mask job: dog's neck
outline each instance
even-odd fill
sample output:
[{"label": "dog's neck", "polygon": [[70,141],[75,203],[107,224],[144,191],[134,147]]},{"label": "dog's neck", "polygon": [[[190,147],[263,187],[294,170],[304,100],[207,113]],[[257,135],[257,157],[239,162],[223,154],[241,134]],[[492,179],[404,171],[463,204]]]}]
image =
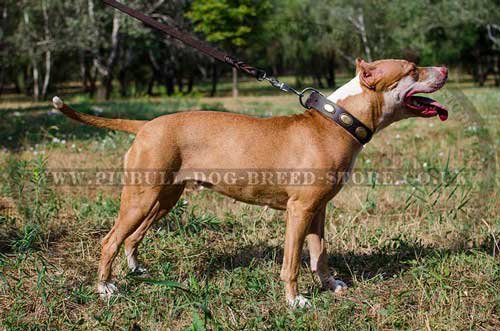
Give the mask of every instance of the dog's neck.
[{"label": "dog's neck", "polygon": [[350,96],[354,96],[363,93],[363,90],[359,79],[359,75],[356,75],[354,78],[344,85],[339,88],[327,97],[330,100],[336,103],[341,100],[345,99]]},{"label": "dog's neck", "polygon": [[382,115],[383,98],[380,94],[368,91],[362,87],[358,73],[354,78],[331,94],[327,98],[342,107],[362,122],[374,132],[376,132]]}]

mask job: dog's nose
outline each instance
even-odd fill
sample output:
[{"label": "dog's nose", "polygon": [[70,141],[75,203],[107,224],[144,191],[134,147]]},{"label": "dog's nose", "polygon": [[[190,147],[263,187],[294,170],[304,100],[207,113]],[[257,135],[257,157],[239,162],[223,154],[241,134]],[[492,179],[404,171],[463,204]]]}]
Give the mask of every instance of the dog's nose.
[{"label": "dog's nose", "polygon": [[442,74],[445,78],[445,80],[448,76],[448,68],[444,66],[441,66],[443,67],[439,67],[441,68],[439,69]]}]

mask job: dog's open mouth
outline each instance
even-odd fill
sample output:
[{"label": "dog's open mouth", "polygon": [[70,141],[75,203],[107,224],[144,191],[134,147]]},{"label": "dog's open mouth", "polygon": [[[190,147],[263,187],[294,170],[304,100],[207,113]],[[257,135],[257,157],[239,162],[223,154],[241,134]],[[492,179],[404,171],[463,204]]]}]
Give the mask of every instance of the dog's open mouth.
[{"label": "dog's open mouth", "polygon": [[433,117],[438,115],[441,121],[444,121],[448,119],[448,111],[445,106],[434,100],[430,98],[419,96],[413,95],[420,92],[410,92],[404,99],[405,106],[413,110],[418,116],[425,117]]}]

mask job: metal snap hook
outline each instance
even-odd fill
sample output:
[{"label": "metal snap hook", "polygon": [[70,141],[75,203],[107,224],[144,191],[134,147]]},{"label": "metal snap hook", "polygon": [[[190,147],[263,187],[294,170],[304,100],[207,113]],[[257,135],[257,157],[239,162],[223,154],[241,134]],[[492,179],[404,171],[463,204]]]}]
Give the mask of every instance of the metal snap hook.
[{"label": "metal snap hook", "polygon": [[299,99],[300,103],[304,108],[309,109],[312,107],[309,107],[304,103],[303,98],[306,94],[306,93],[310,92],[311,94],[314,92],[315,92],[323,96],[324,96],[323,94],[316,89],[311,87],[308,87],[304,89],[297,95],[299,95]]}]

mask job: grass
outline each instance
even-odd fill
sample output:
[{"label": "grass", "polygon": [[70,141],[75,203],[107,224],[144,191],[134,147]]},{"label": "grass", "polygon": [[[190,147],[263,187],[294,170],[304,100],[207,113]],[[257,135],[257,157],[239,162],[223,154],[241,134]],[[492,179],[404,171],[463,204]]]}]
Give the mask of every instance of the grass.
[{"label": "grass", "polygon": [[[119,206],[119,187],[56,187],[51,185],[46,170],[52,168],[112,168],[120,164],[133,136],[78,125],[50,112],[46,105],[8,102],[0,104],[0,165],[2,176],[0,190],[0,328],[10,330],[65,329],[112,329],[145,330],[183,329],[356,330],[364,329],[495,330],[500,328],[500,269],[499,252],[500,228],[497,166],[500,93],[498,89],[469,87],[460,92],[441,93],[440,100],[454,101],[449,121],[414,119],[401,122],[380,133],[358,158],[356,170],[398,169],[403,173],[418,172],[432,178],[443,175],[441,182],[422,185],[412,175],[395,185],[384,185],[382,179],[371,181],[371,185],[348,185],[327,207],[327,235],[330,267],[351,286],[349,292],[341,298],[319,290],[319,283],[307,269],[307,249],[301,266],[300,289],[314,303],[311,310],[290,310],[283,300],[283,286],[279,279],[284,233],[283,215],[279,211],[238,203],[206,190],[186,192],[171,214],[157,223],[149,232],[140,248],[141,259],[146,262],[152,275],[147,280],[128,273],[122,253],[115,262],[114,273],[121,292],[108,302],[101,301],[94,291],[100,240],[112,225]],[[141,99],[94,104],[89,100],[76,96],[69,100],[77,109],[127,118],[151,118],[163,113],[198,107],[241,112],[262,116],[300,112],[296,99],[286,96],[245,96],[236,101],[230,98],[203,98]]]}]

